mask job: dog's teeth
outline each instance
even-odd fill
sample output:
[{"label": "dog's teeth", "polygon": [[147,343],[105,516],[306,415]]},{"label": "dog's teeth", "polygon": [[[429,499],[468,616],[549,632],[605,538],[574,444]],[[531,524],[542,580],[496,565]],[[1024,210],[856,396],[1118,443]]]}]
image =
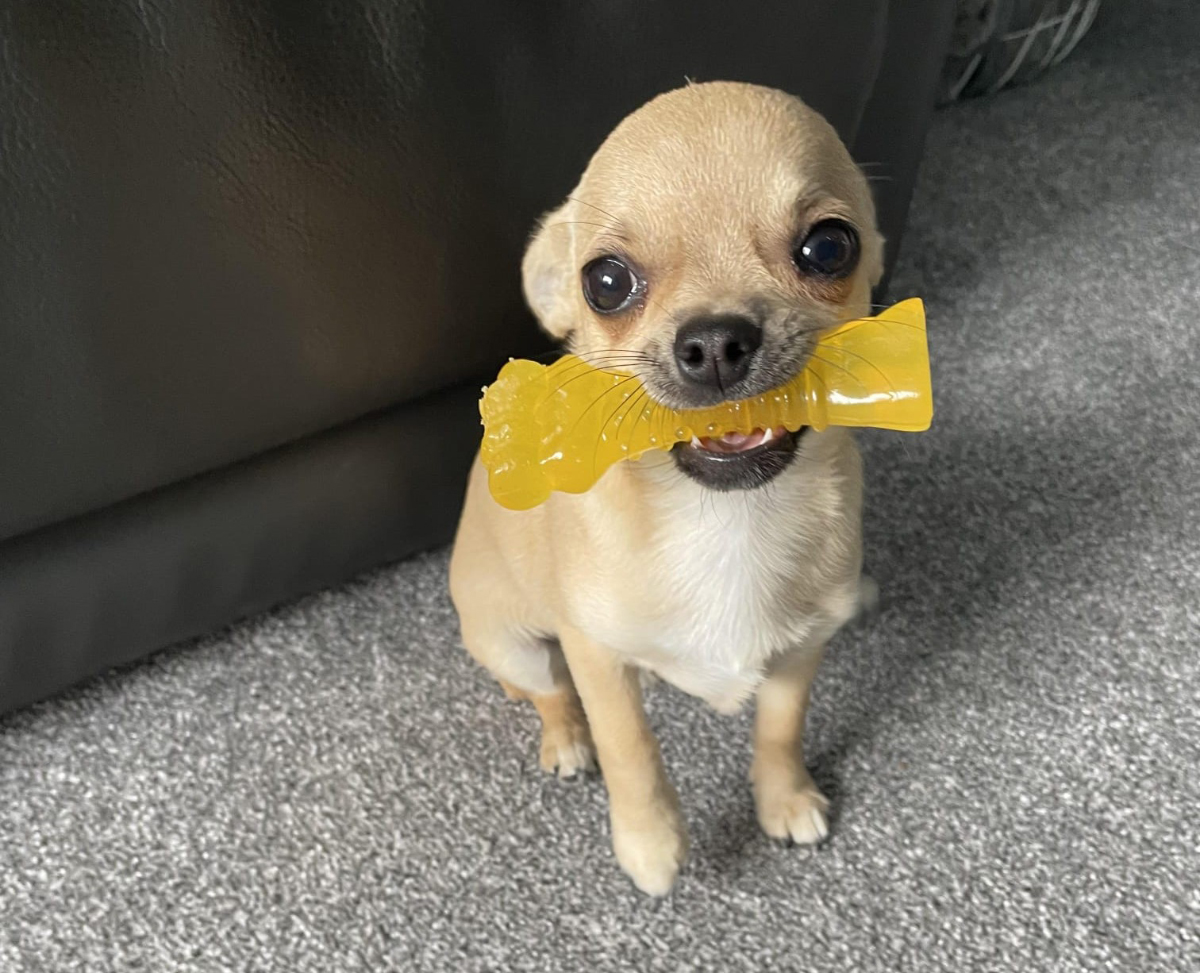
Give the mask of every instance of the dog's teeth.
[{"label": "dog's teeth", "polygon": [[691,442],[691,446],[698,448],[702,448],[701,442],[699,438],[693,435]]},{"label": "dog's teeth", "polygon": [[769,428],[764,430],[763,436],[760,444],[766,444],[770,442],[774,437],[774,430]]}]

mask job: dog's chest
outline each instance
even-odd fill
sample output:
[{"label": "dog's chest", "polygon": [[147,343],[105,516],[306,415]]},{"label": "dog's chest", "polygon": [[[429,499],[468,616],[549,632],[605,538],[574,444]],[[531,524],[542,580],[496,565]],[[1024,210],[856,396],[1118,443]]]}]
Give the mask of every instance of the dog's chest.
[{"label": "dog's chest", "polygon": [[687,517],[673,512],[671,528],[662,530],[645,562],[627,578],[615,579],[609,610],[590,624],[594,636],[669,682],[723,710],[735,710],[761,681],[766,664],[773,655],[828,637],[854,609],[844,584],[832,590],[825,579],[830,565],[811,555],[820,544],[820,526],[801,516],[781,516],[769,497],[746,494],[710,495]]}]

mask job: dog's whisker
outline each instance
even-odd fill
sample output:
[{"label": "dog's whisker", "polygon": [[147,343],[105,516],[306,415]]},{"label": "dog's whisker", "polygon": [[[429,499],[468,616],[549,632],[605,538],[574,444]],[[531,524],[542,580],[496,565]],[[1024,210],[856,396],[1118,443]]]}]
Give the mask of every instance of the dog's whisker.
[{"label": "dog's whisker", "polygon": [[[610,389],[605,391],[603,395],[597,397],[585,408],[572,428],[570,435],[574,433],[583,422],[589,412],[598,404],[603,401],[608,394],[624,385],[637,380],[635,376],[631,376],[619,382]],[[605,426],[601,425],[600,434],[603,435]],[[598,439],[596,450],[598,451],[599,441]],[[592,460],[595,461],[595,455]]]},{"label": "dog's whisker", "polygon": [[590,207],[608,217],[615,222],[617,230],[623,227],[623,221],[614,214],[592,203],[574,196],[568,196],[567,199],[578,204]]},{"label": "dog's whisker", "polygon": [[829,395],[829,389],[828,385],[822,377],[812,368],[811,364],[806,364],[804,371],[812,376],[814,380],[820,384],[824,390],[824,393],[827,399]]},{"label": "dog's whisker", "polygon": [[589,363],[600,360],[607,360],[613,358],[618,358],[631,362],[650,363],[654,361],[653,357],[642,352],[615,349],[610,351],[592,352],[586,352],[575,355],[583,361]]},{"label": "dog's whisker", "polygon": [[630,399],[634,399],[636,397],[631,395],[627,398],[623,398],[605,420],[601,427],[602,431],[610,426],[617,416],[621,409],[629,403]]},{"label": "dog's whisker", "polygon": [[853,327],[846,327],[846,334],[870,322],[879,322],[895,326],[912,328],[919,331],[923,330],[921,326],[906,320],[886,318],[879,316],[873,316],[869,318],[847,318],[833,324],[826,330],[831,331],[844,326],[853,324]]},{"label": "dog's whisker", "polygon": [[[875,371],[893,393],[897,390],[887,377],[886,373],[873,362],[860,354],[848,350],[844,348],[839,348],[835,351],[863,362]],[[856,379],[860,385],[864,384],[850,369],[822,357],[814,351],[811,356],[827,365],[837,368]]]},{"label": "dog's whisker", "polygon": [[638,365],[651,364],[653,359],[623,355],[614,355],[612,356],[600,356],[581,359],[581,364],[592,368],[598,371],[602,371],[612,374],[620,374],[620,369],[631,369]]},{"label": "dog's whisker", "polygon": [[[559,374],[572,374],[579,373],[588,374],[593,371],[602,370],[593,363],[581,360],[577,360],[568,364],[559,369]],[[561,364],[562,359],[560,359],[555,365]]]},{"label": "dog's whisker", "polygon": [[624,367],[632,367],[639,364],[653,364],[653,359],[648,356],[637,354],[614,352],[599,352],[590,354],[587,357],[576,355],[577,361],[566,366],[561,370],[568,373],[577,370],[591,370],[602,371],[616,375],[621,374],[617,369]]},{"label": "dog's whisker", "polygon": [[655,412],[658,420],[658,433],[657,437],[660,442],[666,442],[668,439],[666,424],[670,414],[667,410],[660,409]]},{"label": "dog's whisker", "polygon": [[642,419],[646,418],[645,413],[646,411],[641,404],[649,399],[649,393],[643,388],[632,399],[634,404],[627,415],[632,413],[635,408],[638,413],[633,422],[628,427],[628,440],[631,441],[635,430]]},{"label": "dog's whisker", "polygon": [[598,356],[614,354],[620,354],[635,357],[650,357],[646,352],[634,349],[614,348],[601,349],[591,352],[571,352],[560,347],[556,347],[529,357],[530,359],[545,358],[555,355],[561,357],[570,354],[582,359]]},{"label": "dog's whisker", "polygon": [[563,357],[565,353],[560,349],[556,348],[543,352],[525,356],[528,360],[535,361],[539,361],[553,357],[556,359]]},{"label": "dog's whisker", "polygon": [[[822,357],[814,352],[811,357],[815,360],[846,374],[851,379],[864,391],[869,391],[866,385],[851,369]],[[885,375],[876,368],[876,371],[887,380]]]},{"label": "dog's whisker", "polygon": [[587,378],[597,369],[586,363],[576,363],[563,370],[563,374],[568,376],[555,387],[549,390],[543,402],[547,401],[556,394],[579,379]]},{"label": "dog's whisker", "polygon": [[[542,401],[545,402],[571,384],[582,379],[589,377],[592,371],[591,367],[586,365],[573,367],[579,372],[559,384],[556,388],[552,389]],[[618,385],[623,384],[628,381],[635,380],[637,376],[629,376],[622,379]]]},{"label": "dog's whisker", "polygon": [[562,220],[542,225],[544,229],[563,226],[572,226],[581,225],[599,228],[615,232],[619,232],[619,228],[609,224],[589,221],[577,220]]},{"label": "dog's whisker", "polygon": [[[620,403],[601,428],[602,431],[609,426],[620,411],[623,405],[627,407],[624,413],[618,420],[618,425],[624,425],[625,421],[634,409],[640,409],[643,401],[648,398],[648,394],[643,387],[621,403]],[[637,420],[633,424],[625,425],[626,437],[626,442],[622,444],[624,449],[628,449]],[[593,462],[598,451],[600,441],[598,437],[593,455]],[[617,435],[619,441],[621,430],[618,430]]]},{"label": "dog's whisker", "polygon": [[636,349],[629,349],[617,347],[611,347],[609,348],[601,349],[594,352],[585,352],[584,355],[595,354],[622,353],[634,355],[646,355],[644,351]]}]

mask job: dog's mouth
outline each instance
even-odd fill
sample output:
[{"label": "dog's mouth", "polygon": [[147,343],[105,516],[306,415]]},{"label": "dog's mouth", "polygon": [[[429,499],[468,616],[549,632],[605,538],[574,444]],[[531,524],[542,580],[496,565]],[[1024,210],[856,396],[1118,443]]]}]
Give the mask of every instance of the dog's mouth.
[{"label": "dog's mouth", "polygon": [[719,437],[700,437],[675,446],[672,453],[677,468],[692,479],[707,487],[720,491],[755,489],[769,482],[785,470],[795,454],[799,440],[805,429],[794,432],[781,428],[769,429],[755,429],[748,433],[731,432]]},{"label": "dog's mouth", "polygon": [[694,437],[689,445],[693,448],[720,455],[736,455],[745,454],[768,446],[776,440],[784,437],[789,434],[785,428],[777,429],[756,429],[746,434],[730,432],[720,437]]}]

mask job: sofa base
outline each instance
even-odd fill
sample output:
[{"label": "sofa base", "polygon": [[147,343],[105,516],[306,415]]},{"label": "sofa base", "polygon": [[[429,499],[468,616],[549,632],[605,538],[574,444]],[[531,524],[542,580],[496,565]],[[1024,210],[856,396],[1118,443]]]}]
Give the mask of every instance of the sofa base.
[{"label": "sofa base", "polygon": [[266,453],[256,458],[0,544],[0,713],[33,702],[88,676],[303,594],[343,581],[355,574],[451,539],[478,436],[478,385],[446,392],[375,415]]}]

